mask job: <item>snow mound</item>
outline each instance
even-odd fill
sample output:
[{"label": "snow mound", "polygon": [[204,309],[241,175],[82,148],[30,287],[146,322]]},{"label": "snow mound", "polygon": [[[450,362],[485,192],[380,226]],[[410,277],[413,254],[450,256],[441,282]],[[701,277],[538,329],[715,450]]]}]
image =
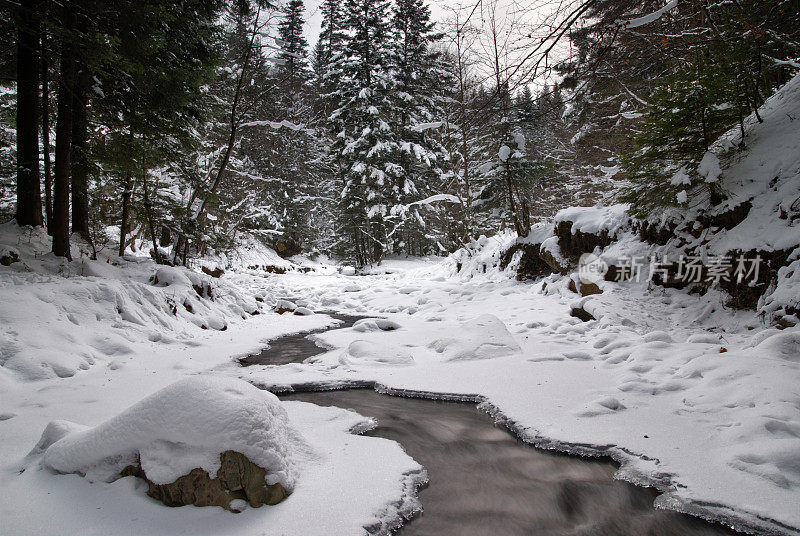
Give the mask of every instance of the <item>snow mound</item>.
[{"label": "snow mound", "polygon": [[339,357],[339,362],[344,365],[404,365],[413,364],[414,360],[410,354],[395,345],[363,340],[355,340],[349,344],[347,350]]},{"label": "snow mound", "polygon": [[607,231],[612,236],[627,223],[629,217],[627,211],[629,207],[627,204],[618,204],[606,207],[570,207],[559,211],[556,215],[554,220],[556,225],[562,222],[572,222],[571,233],[574,234],[578,232],[589,234],[598,234],[603,231]]},{"label": "snow mound", "polygon": [[[450,267],[450,275],[460,274],[465,278],[485,275],[491,278],[496,277],[500,272],[500,263],[504,252],[514,245],[517,239],[516,234],[507,229],[491,237],[482,236],[450,255],[446,262]],[[499,276],[504,279],[508,277],[507,273]]]},{"label": "snow mound", "polygon": [[167,484],[199,467],[214,475],[220,467],[220,454],[228,450],[237,451],[267,471],[267,484],[281,483],[289,492],[294,487],[296,469],[292,453],[305,447],[304,441],[291,425],[284,408],[276,396],[239,379],[220,377],[197,376],[181,380],[157,392],[100,425],[88,428],[64,421],[55,421],[48,425],[36,449],[44,451],[44,464],[59,473],[81,473],[90,481],[112,481],[118,479],[123,468],[138,461],[150,480],[158,484]]},{"label": "snow mound", "polygon": [[443,356],[446,361],[455,361],[479,359],[487,359],[511,355],[519,353],[521,349],[502,321],[494,315],[485,314],[461,324],[458,337],[447,337],[437,339],[427,346]]},{"label": "snow mound", "polygon": [[355,322],[352,327],[353,331],[364,332],[389,331],[393,331],[401,328],[401,325],[391,320],[380,318],[370,318],[366,319],[362,319]]},{"label": "snow mound", "polygon": [[198,273],[192,275],[198,276],[192,281],[188,274],[191,273],[178,267],[164,266],[157,269],[153,280],[155,285],[160,286],[190,286],[201,283],[201,278]]},{"label": "snow mound", "polygon": [[296,267],[293,263],[279,256],[277,252],[252,235],[244,233],[237,238],[237,245],[236,249],[220,260],[220,263],[234,270],[252,270],[257,271],[277,268],[287,270],[291,270]]},{"label": "snow mound", "polygon": [[131,256],[120,257],[109,250],[98,252],[98,260],[93,260],[75,250],[73,263],[48,254],[52,241],[43,229],[22,228],[11,222],[0,225],[0,247],[18,251],[19,261],[0,268],[0,324],[7,329],[0,330],[0,374],[10,373],[23,380],[41,380],[70,377],[99,364],[110,365],[122,356],[134,356],[140,343],[194,344],[200,330],[225,330],[259,312],[261,307],[253,295],[236,285],[230,277],[215,279],[183,267],[159,266],[148,258]]},{"label": "snow mound", "polygon": [[[709,251],[722,254],[734,250],[746,251],[752,249],[771,251],[792,249],[800,245],[800,227],[796,226],[797,194],[800,188],[800,131],[795,120],[800,108],[800,74],[788,82],[766,101],[760,109],[763,124],[752,114],[745,122],[747,152],[735,154],[733,160],[723,167],[721,185],[730,196],[723,203],[709,209],[709,214],[722,214],[748,201],[752,204],[744,219],[728,230],[720,230],[709,237]],[[738,126],[715,142],[714,149],[721,151],[726,147],[735,147],[742,141]]]}]

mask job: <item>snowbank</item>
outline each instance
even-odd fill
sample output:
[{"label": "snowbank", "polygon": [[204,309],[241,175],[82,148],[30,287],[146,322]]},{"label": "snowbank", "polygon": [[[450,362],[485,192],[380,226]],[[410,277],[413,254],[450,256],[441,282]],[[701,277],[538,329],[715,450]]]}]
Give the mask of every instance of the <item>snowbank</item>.
[{"label": "snowbank", "polygon": [[556,215],[554,221],[556,225],[562,222],[571,222],[571,233],[598,234],[605,230],[612,236],[630,220],[627,211],[629,207],[626,203],[608,206],[584,207],[570,207],[559,211]]},{"label": "snowbank", "polygon": [[273,270],[291,270],[297,267],[294,263],[279,256],[275,250],[269,247],[257,238],[249,234],[243,233],[237,239],[237,246],[235,250],[224,256],[221,256],[221,263],[227,268],[235,270],[252,270],[256,271]]},{"label": "snowbank", "polygon": [[489,359],[497,357],[512,355],[520,352],[520,348],[501,320],[494,315],[484,314],[461,324],[457,336],[440,338],[430,343],[429,347],[437,352],[447,361],[455,361],[477,359]]},{"label": "snowbank", "polygon": [[95,427],[82,429],[59,422],[49,424],[36,448],[43,451],[45,466],[61,473],[79,473],[89,480],[110,482],[117,479],[124,467],[140,463],[149,480],[157,484],[171,483],[199,467],[214,476],[220,467],[220,454],[229,450],[241,453],[254,463],[267,471],[266,481],[270,485],[280,483],[288,492],[294,488],[296,474],[292,453],[306,447],[298,432],[293,429],[279,400],[272,394],[261,390],[244,381],[221,377],[199,376],[184,379],[150,396],[118,415]]},{"label": "snowbank", "polygon": [[359,365],[405,365],[413,363],[414,359],[409,352],[390,344],[381,344],[377,342],[364,340],[355,340],[348,345],[346,352],[340,356],[339,361],[341,364],[350,366]]},{"label": "snowbank", "polygon": [[13,374],[27,380],[72,376],[99,363],[110,364],[133,353],[136,342],[158,341],[170,344],[191,344],[200,330],[226,330],[230,323],[240,322],[260,312],[262,306],[250,293],[244,292],[226,278],[215,279],[182,267],[158,266],[149,259],[137,257],[119,257],[107,251],[98,252],[98,260],[91,260],[75,249],[72,263],[49,254],[50,240],[43,229],[21,229],[15,223],[0,224],[0,243],[13,248],[19,253],[19,261],[0,268],[0,323],[9,328],[0,332],[0,375]]}]

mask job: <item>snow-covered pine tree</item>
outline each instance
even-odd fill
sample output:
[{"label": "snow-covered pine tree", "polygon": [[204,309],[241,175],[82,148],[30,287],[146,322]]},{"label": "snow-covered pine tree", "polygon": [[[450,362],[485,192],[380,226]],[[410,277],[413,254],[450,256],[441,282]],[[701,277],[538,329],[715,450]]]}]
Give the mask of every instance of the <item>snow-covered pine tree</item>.
[{"label": "snow-covered pine tree", "polygon": [[289,0],[282,11],[282,18],[278,25],[278,33],[280,40],[278,44],[281,49],[277,57],[279,61],[278,73],[282,79],[282,85],[290,89],[298,99],[304,85],[311,77],[308,59],[308,43],[304,36],[303,31],[305,22],[304,17],[304,5],[303,0]]},{"label": "snow-covered pine tree", "polygon": [[325,79],[338,82],[332,94],[339,106],[331,113],[329,120],[335,141],[333,149],[337,159],[342,186],[340,204],[341,221],[339,250],[360,264],[379,262],[391,246],[388,237],[390,231],[389,210],[397,202],[392,193],[392,186],[401,175],[403,169],[390,158],[398,149],[396,135],[391,126],[393,117],[397,115],[391,95],[390,57],[389,2],[385,0],[348,0],[344,3],[346,38],[340,50],[333,49]]},{"label": "snow-covered pine tree", "polygon": [[272,107],[271,118],[272,122],[282,122],[285,126],[265,132],[267,139],[262,146],[254,146],[254,151],[264,153],[257,157],[270,167],[273,208],[279,217],[277,230],[281,232],[272,242],[276,250],[282,255],[292,255],[304,250],[317,234],[315,229],[309,225],[309,217],[316,209],[318,200],[317,183],[320,178],[313,161],[318,158],[319,144],[309,126],[313,121],[313,110],[312,95],[308,85],[313,77],[308,60],[308,44],[303,34],[304,20],[304,6],[302,0],[290,0],[283,9],[278,27],[278,63],[273,76],[276,91],[272,99],[277,105]]},{"label": "snow-covered pine tree", "polygon": [[324,0],[320,8],[322,16],[320,35],[314,50],[313,61],[314,83],[318,95],[316,101],[316,111],[326,124],[329,116],[339,103],[332,94],[337,87],[339,71],[332,64],[335,54],[337,58],[341,54],[346,37],[345,26],[344,6],[340,0]]},{"label": "snow-covered pine tree", "polygon": [[430,19],[430,8],[421,0],[397,0],[392,15],[392,37],[393,103],[396,114],[395,121],[398,145],[396,160],[401,169],[392,186],[392,193],[398,203],[392,210],[395,220],[394,247],[416,255],[436,251],[439,232],[431,228],[436,212],[442,208],[428,204],[410,205],[433,194],[443,193],[443,165],[447,155],[440,130],[444,119],[443,100],[445,89],[453,84],[452,74],[443,61],[442,53],[432,49],[442,36],[434,32],[434,25]]},{"label": "snow-covered pine tree", "polygon": [[576,181],[571,174],[574,151],[573,147],[569,142],[570,137],[563,119],[565,106],[561,93],[556,86],[546,86],[535,96],[527,84],[516,96],[512,116],[525,139],[525,154],[522,165],[526,179],[525,194],[528,198],[532,220],[552,218],[559,208],[578,201],[578,194],[583,197],[589,187],[580,179]]}]

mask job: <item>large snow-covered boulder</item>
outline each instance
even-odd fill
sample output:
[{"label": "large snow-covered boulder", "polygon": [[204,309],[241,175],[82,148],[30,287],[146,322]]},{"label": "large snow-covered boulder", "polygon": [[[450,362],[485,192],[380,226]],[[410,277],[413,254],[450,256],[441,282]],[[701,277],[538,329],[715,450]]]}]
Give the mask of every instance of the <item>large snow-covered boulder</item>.
[{"label": "large snow-covered boulder", "polygon": [[460,329],[451,337],[440,338],[433,341],[428,346],[443,356],[446,361],[452,361],[494,358],[516,354],[521,351],[520,347],[509,332],[503,322],[494,315],[484,314],[461,324]]},{"label": "large snow-covered boulder", "polygon": [[122,476],[131,474],[145,478],[151,486],[149,494],[171,505],[183,504],[216,505],[236,510],[231,501],[245,499],[253,506],[277,502],[294,489],[296,469],[292,453],[306,448],[304,440],[292,426],[280,401],[272,394],[241,380],[221,377],[197,376],[179,381],[146,398],[113,418],[95,427],[86,427],[64,421],[55,421],[49,424],[34,452],[42,452],[45,466],[60,473],[78,473],[93,481],[112,481]]}]

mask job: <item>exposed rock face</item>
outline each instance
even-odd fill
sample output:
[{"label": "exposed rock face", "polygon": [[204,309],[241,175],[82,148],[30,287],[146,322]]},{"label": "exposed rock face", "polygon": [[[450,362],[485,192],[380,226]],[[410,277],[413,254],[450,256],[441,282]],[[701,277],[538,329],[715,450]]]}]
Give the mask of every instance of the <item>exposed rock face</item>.
[{"label": "exposed rock face", "polygon": [[[775,281],[779,269],[788,264],[788,260],[791,250],[767,251],[751,250],[746,252],[738,251],[729,252],[728,255],[732,260],[728,281],[720,280],[720,287],[730,295],[731,299],[727,305],[739,309],[756,309],[761,296],[766,292],[771,282]],[[758,276],[754,282],[752,277],[745,277],[738,282],[734,272],[739,257],[750,259],[760,258]]]},{"label": "exposed rock face", "polygon": [[0,265],[6,266],[10,266],[11,264],[19,261],[19,256],[17,252],[13,250],[7,249],[9,250],[0,251]]},{"label": "exposed rock face", "polygon": [[730,230],[738,225],[746,219],[752,207],[752,201],[748,200],[724,212],[711,215],[701,215],[697,220],[702,224],[702,228],[706,229],[714,227],[718,227]]},{"label": "exposed rock face", "polygon": [[280,257],[285,258],[300,254],[302,251],[302,247],[297,243],[293,241],[289,240],[287,241],[283,240],[274,243],[273,247]]},{"label": "exposed rock face", "polygon": [[552,274],[554,270],[540,255],[540,250],[541,244],[516,244],[505,251],[500,261],[500,266],[503,270],[508,266],[514,256],[518,251],[522,251],[517,270],[517,280],[537,279]]},{"label": "exposed rock face", "polygon": [[612,243],[612,238],[606,229],[597,234],[585,233],[577,231],[573,234],[571,230],[573,225],[572,221],[561,221],[555,226],[555,231],[562,254],[567,258],[575,262],[584,253],[590,253],[594,251],[596,247],[604,248]]},{"label": "exposed rock face", "polygon": [[214,278],[218,278],[225,273],[223,269],[219,267],[215,267],[214,269],[211,269],[205,266],[201,267],[202,272]]},{"label": "exposed rock face", "polygon": [[568,274],[572,268],[568,266],[564,266],[548,249],[541,249],[539,252],[539,256],[541,260],[551,268],[554,273]]},{"label": "exposed rock face", "polygon": [[289,494],[279,482],[271,486],[265,482],[266,471],[237,452],[228,450],[220,454],[221,466],[213,479],[205,470],[198,468],[168,484],[156,484],[149,480],[140,466],[128,466],[122,472],[122,476],[134,476],[144,479],[148,485],[147,494],[169,506],[193,505],[198,506],[219,506],[228,510],[239,511],[230,505],[233,500],[244,500],[252,507],[278,504]]},{"label": "exposed rock face", "polygon": [[570,316],[575,317],[585,322],[588,322],[597,319],[591,314],[585,310],[583,306],[575,306],[577,307],[572,307],[570,312]]},{"label": "exposed rock face", "polygon": [[597,284],[593,283],[589,283],[578,281],[577,285],[575,280],[571,278],[569,285],[569,289],[574,292],[581,295],[583,297],[596,294],[600,294],[603,292]]},{"label": "exposed rock face", "polygon": [[651,244],[661,245],[665,245],[670,239],[674,237],[675,228],[674,224],[659,225],[645,221],[639,222],[639,228],[638,228],[640,239]]}]

